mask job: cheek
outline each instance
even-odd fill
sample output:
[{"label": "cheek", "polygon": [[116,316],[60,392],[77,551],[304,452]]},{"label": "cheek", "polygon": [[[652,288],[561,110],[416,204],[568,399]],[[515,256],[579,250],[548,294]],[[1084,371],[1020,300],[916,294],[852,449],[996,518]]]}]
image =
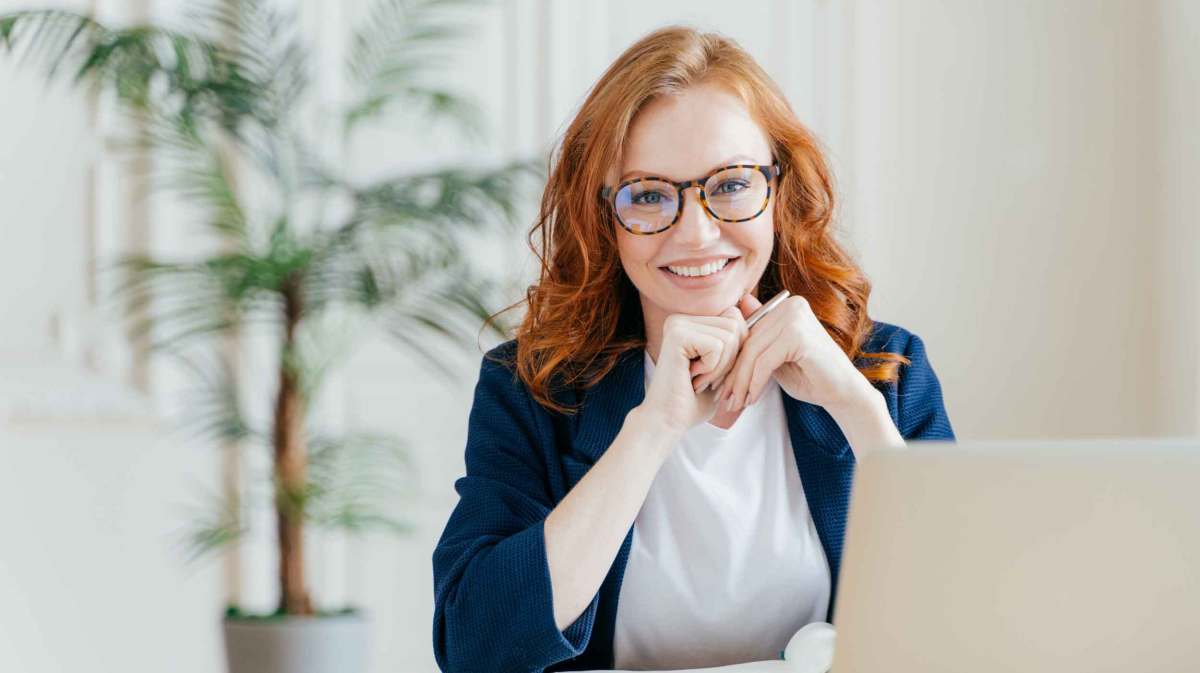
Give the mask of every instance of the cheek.
[{"label": "cheek", "polygon": [[657,254],[660,241],[652,240],[653,237],[643,236],[636,236],[632,234],[623,233],[618,235],[618,253],[623,267],[627,275],[632,279],[645,277],[649,273],[648,264]]},{"label": "cheek", "polygon": [[754,226],[746,230],[740,242],[741,246],[752,252],[754,257],[752,267],[764,269],[773,251],[774,243],[774,227],[772,219],[768,217],[761,221],[754,222]]}]

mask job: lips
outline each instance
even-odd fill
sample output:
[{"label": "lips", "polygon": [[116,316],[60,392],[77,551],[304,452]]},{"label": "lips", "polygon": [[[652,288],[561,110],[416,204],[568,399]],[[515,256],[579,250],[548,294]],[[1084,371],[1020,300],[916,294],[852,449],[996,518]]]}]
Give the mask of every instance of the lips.
[{"label": "lips", "polygon": [[[697,268],[725,260],[725,265],[710,275],[720,274],[720,272],[726,270],[723,268],[737,261],[741,257],[715,257],[699,263],[691,262],[674,262],[670,264],[665,264],[659,267],[662,271],[666,271],[675,274],[671,270],[672,266],[690,268]],[[704,276],[684,276],[680,273],[675,275],[686,278],[701,278]]]},{"label": "lips", "polygon": [[680,289],[695,290],[714,287],[722,283],[740,261],[739,257],[729,258],[719,270],[705,275],[687,276],[679,274],[664,266],[659,269],[668,281]]}]

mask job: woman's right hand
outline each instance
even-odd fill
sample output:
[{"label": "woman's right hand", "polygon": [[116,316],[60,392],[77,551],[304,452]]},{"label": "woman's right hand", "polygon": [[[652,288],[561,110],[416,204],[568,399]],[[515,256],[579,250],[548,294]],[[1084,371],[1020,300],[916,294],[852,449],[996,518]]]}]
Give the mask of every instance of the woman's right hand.
[{"label": "woman's right hand", "polygon": [[735,361],[738,351],[748,332],[744,317],[736,305],[717,316],[699,316],[673,313],[664,320],[662,342],[651,382],[641,406],[672,430],[682,433],[693,426],[709,420],[716,411],[716,389]]}]

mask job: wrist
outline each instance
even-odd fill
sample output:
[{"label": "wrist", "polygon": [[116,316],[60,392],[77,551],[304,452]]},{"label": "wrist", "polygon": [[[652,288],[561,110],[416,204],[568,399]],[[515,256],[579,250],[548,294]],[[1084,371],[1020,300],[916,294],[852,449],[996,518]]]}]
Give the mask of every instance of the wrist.
[{"label": "wrist", "polygon": [[876,388],[864,377],[860,377],[852,391],[825,408],[835,419],[844,418],[871,416],[882,413],[884,416],[888,416],[886,401],[882,393]]},{"label": "wrist", "polygon": [[863,392],[860,396],[839,406],[826,409],[838,425],[855,453],[860,455],[867,450],[886,447],[902,447],[906,445],[891,416],[883,393],[867,382],[868,391]]},{"label": "wrist", "polygon": [[633,429],[640,437],[651,439],[664,448],[665,450],[675,445],[682,437],[686,430],[678,428],[662,415],[658,413],[653,409],[644,405],[638,405],[628,412],[625,419],[625,426]]}]

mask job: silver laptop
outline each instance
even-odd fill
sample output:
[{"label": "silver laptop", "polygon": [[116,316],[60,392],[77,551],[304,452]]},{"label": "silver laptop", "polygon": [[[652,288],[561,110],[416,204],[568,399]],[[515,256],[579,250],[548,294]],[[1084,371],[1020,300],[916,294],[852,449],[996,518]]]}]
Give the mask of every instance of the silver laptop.
[{"label": "silver laptop", "polygon": [[856,469],[834,616],[836,632],[833,673],[1071,673],[1200,671],[1200,440],[1117,440],[1036,442],[911,442],[908,449],[867,453]]}]

